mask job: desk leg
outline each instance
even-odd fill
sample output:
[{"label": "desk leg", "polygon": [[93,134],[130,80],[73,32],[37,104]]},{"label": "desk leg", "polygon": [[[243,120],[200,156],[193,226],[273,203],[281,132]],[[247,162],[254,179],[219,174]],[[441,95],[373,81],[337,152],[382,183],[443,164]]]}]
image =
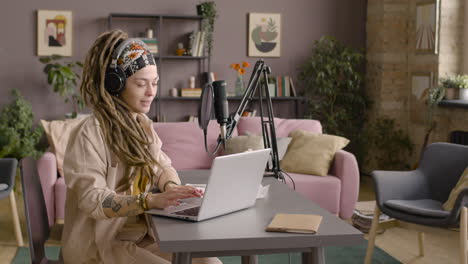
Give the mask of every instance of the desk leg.
[{"label": "desk leg", "polygon": [[191,264],[191,254],[188,252],[180,252],[178,253],[173,253],[172,260],[172,264]]},{"label": "desk leg", "polygon": [[303,252],[302,255],[302,264],[325,264],[325,259],[324,248],[320,247],[316,248],[312,248],[311,250],[313,251],[309,252]]},{"label": "desk leg", "polygon": [[241,259],[241,263],[244,264],[256,264],[258,263],[258,259],[257,255],[251,255],[249,256],[242,256]]}]

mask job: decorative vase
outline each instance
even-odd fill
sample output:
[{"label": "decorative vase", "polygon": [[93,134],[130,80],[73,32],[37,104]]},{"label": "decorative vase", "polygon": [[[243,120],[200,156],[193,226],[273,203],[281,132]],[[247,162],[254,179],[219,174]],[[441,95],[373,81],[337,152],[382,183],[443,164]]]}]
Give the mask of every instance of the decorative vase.
[{"label": "decorative vase", "polygon": [[244,85],[243,78],[241,74],[238,74],[235,83],[235,95],[238,96],[243,96],[244,92]]},{"label": "decorative vase", "polygon": [[459,89],[459,99],[462,100],[468,101],[468,89],[462,88],[463,89]]},{"label": "decorative vase", "polygon": [[445,99],[449,100],[453,100],[457,98],[457,91],[460,89],[449,87],[451,88],[446,88],[445,95]]}]

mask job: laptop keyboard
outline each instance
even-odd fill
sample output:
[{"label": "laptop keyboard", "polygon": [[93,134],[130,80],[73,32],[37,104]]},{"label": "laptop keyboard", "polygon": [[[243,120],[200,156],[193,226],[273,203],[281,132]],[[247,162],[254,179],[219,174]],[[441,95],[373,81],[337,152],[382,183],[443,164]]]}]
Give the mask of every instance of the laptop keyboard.
[{"label": "laptop keyboard", "polygon": [[200,206],[196,207],[195,207],[187,209],[181,211],[175,212],[172,214],[180,215],[197,216],[199,212]]}]

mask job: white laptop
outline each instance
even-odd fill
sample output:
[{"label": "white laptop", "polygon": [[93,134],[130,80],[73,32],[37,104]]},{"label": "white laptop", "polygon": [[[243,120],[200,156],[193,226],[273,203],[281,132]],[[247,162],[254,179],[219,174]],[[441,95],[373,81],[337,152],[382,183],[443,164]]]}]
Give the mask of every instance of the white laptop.
[{"label": "white laptop", "polygon": [[183,219],[194,221],[200,221],[226,214],[254,206],[258,190],[261,183],[267,162],[269,160],[271,148],[247,152],[217,157],[214,160],[203,198],[192,198],[184,199],[182,204],[164,209],[153,209],[146,212],[151,214]]}]

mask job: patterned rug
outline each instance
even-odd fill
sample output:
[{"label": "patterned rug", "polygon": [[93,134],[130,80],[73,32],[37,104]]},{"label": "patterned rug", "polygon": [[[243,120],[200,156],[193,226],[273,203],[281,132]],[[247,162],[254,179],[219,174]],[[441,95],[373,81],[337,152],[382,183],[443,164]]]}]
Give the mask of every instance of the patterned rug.
[{"label": "patterned rug", "polygon": [[[325,249],[326,261],[327,264],[340,264],[363,263],[367,246],[367,242],[360,245],[344,247],[329,247]],[[259,255],[259,264],[301,264],[300,253],[292,253],[290,254],[281,254]],[[375,264],[399,264],[400,262],[379,248],[375,246],[372,263]],[[16,255],[12,263],[17,264],[30,264],[29,255],[29,249],[23,247],[18,249]],[[58,259],[60,248],[59,246],[48,246],[46,249],[46,256],[50,259],[54,260]],[[241,261],[240,257],[221,257],[222,264],[240,264]],[[288,262],[290,258],[292,262]]]}]

